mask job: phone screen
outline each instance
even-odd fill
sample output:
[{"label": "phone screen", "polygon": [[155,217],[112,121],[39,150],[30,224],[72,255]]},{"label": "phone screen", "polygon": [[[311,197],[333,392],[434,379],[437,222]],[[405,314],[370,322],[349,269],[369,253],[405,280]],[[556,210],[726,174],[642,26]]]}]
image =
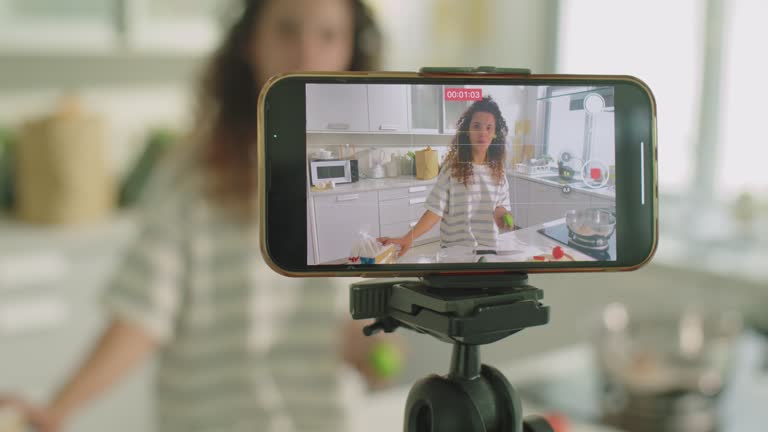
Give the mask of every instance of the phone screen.
[{"label": "phone screen", "polygon": [[[307,260],[314,265],[551,261],[615,261],[616,243],[615,182],[614,88],[610,87],[485,85],[481,86],[387,85],[306,84],[307,154],[309,173],[308,195],[313,198],[314,210],[308,214],[317,242],[317,251],[309,250]],[[348,117],[338,116],[333,123],[325,116],[330,104],[348,108]],[[356,161],[356,176],[345,176],[350,160]],[[356,128],[365,129],[354,135],[341,134]]]},{"label": "phone screen", "polygon": [[[650,120],[642,128],[636,120],[626,121],[641,111],[621,102],[622,84],[609,82],[550,83],[438,82],[302,82],[304,127],[303,176],[305,261],[307,269],[350,268],[544,268],[551,266],[609,267],[627,263],[629,243],[638,240],[633,234],[620,235],[639,226],[637,218],[646,217],[628,209],[645,203],[645,187],[654,184],[642,177],[653,172],[643,158],[653,136]],[[629,183],[637,193],[629,195]]]}]

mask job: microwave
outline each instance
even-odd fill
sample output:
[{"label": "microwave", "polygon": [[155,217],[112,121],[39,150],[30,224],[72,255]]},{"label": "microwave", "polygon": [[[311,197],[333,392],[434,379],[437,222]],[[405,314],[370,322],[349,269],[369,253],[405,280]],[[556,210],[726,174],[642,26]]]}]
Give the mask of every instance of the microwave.
[{"label": "microwave", "polygon": [[310,163],[310,179],[313,186],[321,183],[330,181],[336,184],[343,183],[350,183],[359,181],[359,175],[358,160],[312,160]]}]

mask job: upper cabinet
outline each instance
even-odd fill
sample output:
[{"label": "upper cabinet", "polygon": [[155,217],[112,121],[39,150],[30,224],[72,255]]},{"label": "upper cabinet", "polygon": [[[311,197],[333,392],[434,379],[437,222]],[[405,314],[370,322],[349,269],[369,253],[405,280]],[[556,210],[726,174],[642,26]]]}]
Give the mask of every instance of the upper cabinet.
[{"label": "upper cabinet", "polygon": [[71,52],[96,53],[106,52],[115,47],[118,35],[115,23],[119,10],[119,2],[115,0],[72,0],[65,2],[58,0],[0,0],[0,53],[18,53],[31,54]]},{"label": "upper cabinet", "polygon": [[429,85],[411,85],[409,88],[410,114],[409,112],[410,127],[411,133],[434,134],[440,133],[441,90],[441,86]]},{"label": "upper cabinet", "polygon": [[306,91],[306,126],[308,131],[337,132],[369,132],[369,108],[367,90],[367,84],[308,84]]},{"label": "upper cabinet", "polygon": [[308,84],[306,94],[307,130],[311,132],[341,133],[346,132],[437,134],[455,134],[458,118],[465,112],[470,102],[443,101],[444,86],[434,85],[360,84]]},{"label": "upper cabinet", "polygon": [[[441,97],[442,100],[443,100],[441,113],[442,117],[442,134],[455,134],[456,132],[457,123],[461,116],[469,106],[470,102],[464,101],[446,101]],[[443,91],[441,91],[441,96],[444,91],[447,86],[443,86]],[[451,86],[452,88],[461,87],[466,87],[464,86]]]},{"label": "upper cabinet", "polygon": [[409,114],[408,85],[377,84],[377,85],[367,85],[368,95],[369,131],[376,132],[405,132],[409,131]]}]

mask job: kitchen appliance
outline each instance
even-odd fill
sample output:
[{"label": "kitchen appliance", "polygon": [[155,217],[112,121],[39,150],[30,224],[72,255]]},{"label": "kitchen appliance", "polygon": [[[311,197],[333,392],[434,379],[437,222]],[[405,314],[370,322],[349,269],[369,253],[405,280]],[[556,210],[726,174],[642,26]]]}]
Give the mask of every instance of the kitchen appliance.
[{"label": "kitchen appliance", "polygon": [[565,217],[569,232],[569,237],[577,243],[583,246],[592,247],[603,250],[608,248],[608,238],[612,236],[615,231],[616,223],[616,218],[614,213],[606,209],[596,208],[589,208],[578,210],[568,210]]},{"label": "kitchen appliance", "polygon": [[642,309],[638,306],[631,308],[621,304],[611,304],[604,310],[601,330],[596,340],[594,350],[600,378],[602,417],[607,424],[626,430],[641,432],[712,432],[720,430],[719,397],[728,386],[732,372],[731,365],[741,328],[741,320],[737,314],[722,305],[710,310],[653,305]]},{"label": "kitchen appliance", "polygon": [[604,209],[586,209],[582,210],[569,210],[566,214],[566,223],[554,225],[542,228],[538,232],[552,239],[577,250],[599,261],[616,260],[616,241],[615,230],[616,218],[611,211]]},{"label": "kitchen appliance", "polygon": [[405,176],[415,176],[416,172],[415,163],[415,154],[410,150],[407,154],[402,156],[401,158],[400,175]]},{"label": "kitchen appliance", "polygon": [[359,181],[359,175],[358,160],[354,159],[350,160],[314,160],[310,161],[310,172],[311,184],[314,186],[324,182],[332,182],[336,184],[343,183],[351,183]]},{"label": "kitchen appliance", "polygon": [[369,176],[372,178],[384,178],[386,175],[386,171],[384,166],[385,158],[385,154],[383,150],[373,148],[369,151],[370,165],[370,171]]},{"label": "kitchen appliance", "polygon": [[387,177],[397,177],[400,173],[400,158],[399,154],[392,153],[390,161],[386,163],[386,173]]}]

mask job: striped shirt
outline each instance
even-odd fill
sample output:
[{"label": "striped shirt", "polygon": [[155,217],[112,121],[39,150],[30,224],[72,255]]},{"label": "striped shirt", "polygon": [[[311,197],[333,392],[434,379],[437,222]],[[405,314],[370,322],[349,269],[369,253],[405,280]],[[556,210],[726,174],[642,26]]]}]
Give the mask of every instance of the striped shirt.
[{"label": "striped shirt", "polygon": [[501,184],[497,184],[493,178],[491,169],[487,165],[473,164],[473,180],[467,185],[452,176],[451,167],[446,164],[441,171],[434,186],[429,195],[425,204],[425,208],[441,217],[440,235],[442,247],[458,246],[485,247],[496,249],[499,231],[494,218],[494,211],[498,206],[510,210],[509,187],[506,176],[502,176]]},{"label": "striped shirt", "polygon": [[201,181],[187,180],[170,187],[155,185],[153,194],[146,199],[138,236],[126,255],[104,296],[104,303],[113,316],[141,326],[161,344],[156,372],[156,414],[159,431],[343,431],[346,417],[343,411],[341,378],[344,371],[339,353],[344,285],[329,279],[294,279],[278,276],[266,265],[259,251],[255,226],[237,222],[203,198]]}]

